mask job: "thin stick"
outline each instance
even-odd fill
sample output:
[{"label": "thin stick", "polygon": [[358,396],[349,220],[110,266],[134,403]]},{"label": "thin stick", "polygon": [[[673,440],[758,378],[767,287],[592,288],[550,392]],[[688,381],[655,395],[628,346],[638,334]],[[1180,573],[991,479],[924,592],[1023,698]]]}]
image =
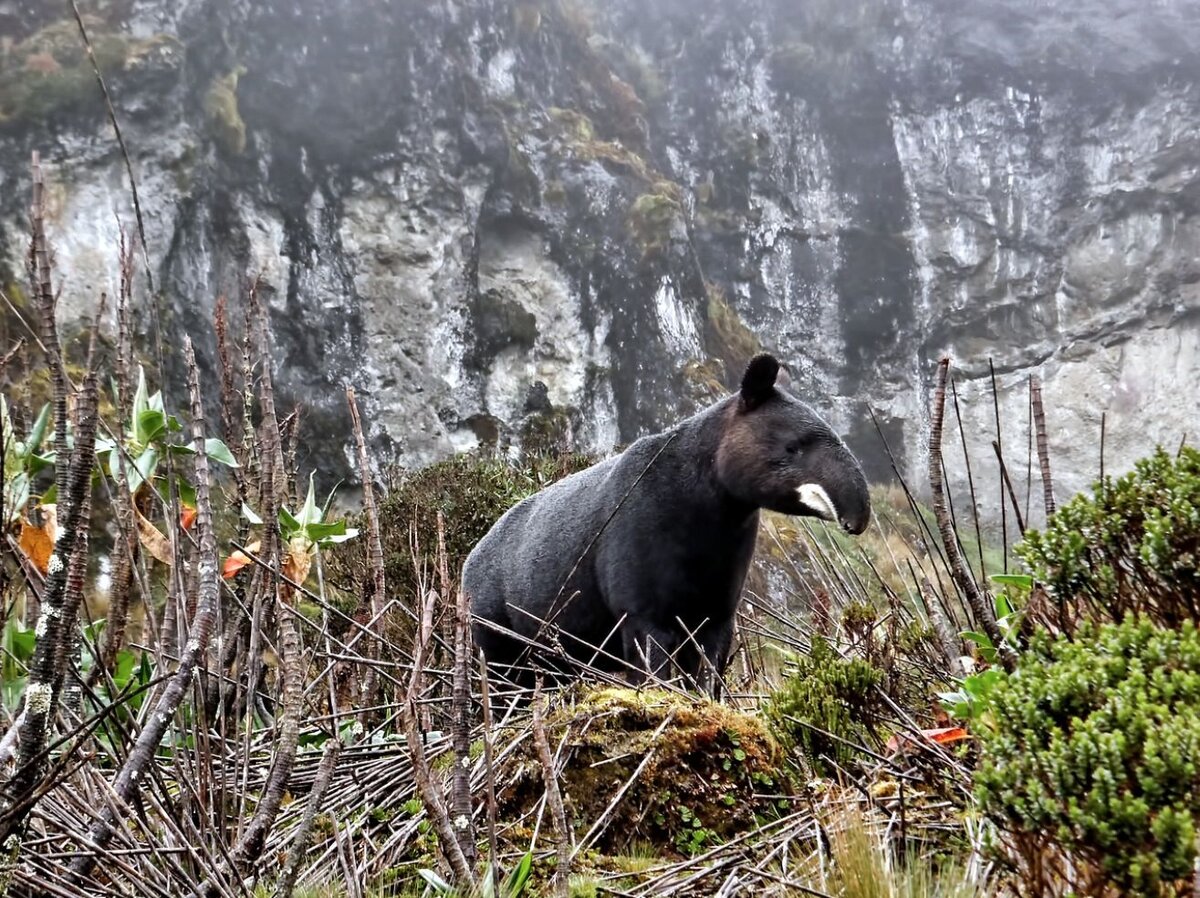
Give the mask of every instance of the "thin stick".
[{"label": "thin stick", "polygon": [[498,862],[497,814],[492,717],[488,672],[486,659],[481,649],[478,654],[479,659],[483,726],[483,733],[486,792],[489,853],[493,895],[500,895],[500,878]]},{"label": "thin stick", "polygon": [[1001,645],[1002,636],[992,611],[964,563],[947,509],[942,478],[942,439],[946,384],[950,361],[948,357],[943,357],[938,364],[936,385],[929,450],[929,476],[934,512],[953,578],[963,592],[978,622],[995,645]]},{"label": "thin stick", "polygon": [[416,704],[421,688],[422,672],[427,649],[429,632],[424,621],[432,619],[434,602],[438,596],[434,590],[429,590],[426,596],[407,693],[402,705],[404,729],[415,783],[438,834],[441,849],[464,890],[470,890],[474,885],[474,877],[461,848],[455,826],[439,791],[434,784],[420,733]]},{"label": "thin stick", "polygon": [[[1002,535],[1003,565],[1004,574],[1008,572],[1008,548],[1007,515],[1005,503],[1005,489],[1004,480],[1006,475],[1003,471],[1003,464],[1001,464],[1000,495],[1000,504]],[[1002,459],[1001,423],[998,399],[998,392],[993,361],[989,357],[989,367],[991,382],[996,430],[996,449],[998,457]]]},{"label": "thin stick", "polygon": [[1012,506],[1018,530],[1018,534],[1023,537],[1025,529],[1024,522],[1020,509],[1015,491],[1005,463],[1001,453],[1000,444],[996,441],[992,441],[992,446],[1000,468],[1002,482]]},{"label": "thin stick", "polygon": [[449,595],[451,590],[456,597],[456,614],[454,620],[454,647],[451,713],[451,738],[455,759],[452,796],[456,831],[462,852],[469,866],[474,867],[477,860],[473,822],[473,803],[469,771],[471,738],[469,665],[470,653],[470,610],[466,592],[462,588],[455,589],[449,578],[443,516],[439,509],[437,515],[437,551],[439,574],[443,593]]},{"label": "thin stick", "polygon": [[553,884],[556,894],[562,898],[567,898],[569,891],[570,868],[572,859],[571,838],[552,754],[544,725],[542,703],[542,683],[540,675],[536,682],[533,701],[532,731],[542,768],[547,800],[556,831],[557,863]]},{"label": "thin stick", "polygon": [[[363,494],[363,507],[367,528],[367,561],[371,576],[369,599],[372,616],[372,632],[376,635],[376,639],[368,643],[368,656],[373,658],[377,657],[383,616],[383,607],[386,600],[386,580],[382,542],[364,433],[353,387],[347,388],[346,393],[357,450]],[[365,706],[371,704],[374,699],[375,676],[373,667],[369,666],[363,680],[362,695]]]}]

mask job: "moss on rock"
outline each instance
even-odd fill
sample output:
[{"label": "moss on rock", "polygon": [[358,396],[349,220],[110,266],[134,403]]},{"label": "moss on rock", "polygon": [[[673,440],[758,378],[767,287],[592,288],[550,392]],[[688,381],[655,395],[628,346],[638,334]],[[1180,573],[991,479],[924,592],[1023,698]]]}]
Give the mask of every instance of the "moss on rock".
[{"label": "moss on rock", "polygon": [[216,140],[225,151],[233,155],[240,155],[245,151],[247,138],[245,123],[240,114],[237,95],[238,80],[246,70],[243,66],[237,65],[227,74],[214,79],[210,85],[204,99],[204,109]]},{"label": "moss on rock", "polygon": [[710,282],[707,286],[706,321],[706,342],[713,354],[725,362],[726,370],[726,382],[730,387],[737,383],[750,359],[763,348],[760,340],[743,321],[726,297],[724,289]]},{"label": "moss on rock", "polygon": [[[754,828],[763,818],[775,816],[788,801],[762,797],[790,793],[793,787],[783,751],[761,719],[721,704],[661,691],[606,687],[585,690],[547,715],[547,730],[552,744],[565,743],[568,756],[560,779],[570,817],[577,827],[587,827],[600,818],[619,791],[628,783],[595,847],[608,854],[628,853],[636,845],[649,845],[666,854],[693,854]],[[510,820],[528,812],[544,794],[542,772],[530,748],[525,755],[513,758],[499,779],[509,785],[500,794],[501,815]]]},{"label": "moss on rock", "polygon": [[[98,115],[104,110],[93,68],[81,40],[77,24],[73,18],[56,21],[35,32],[0,55],[0,126],[35,123],[53,115],[81,113],[92,109]],[[108,77],[138,69],[153,62],[159,49],[179,46],[175,39],[166,35],[156,35],[146,39],[137,39],[114,30],[101,17],[84,16],[97,67]]]},{"label": "moss on rock", "polygon": [[683,212],[678,186],[671,182],[661,180],[654,183],[653,190],[637,197],[631,207],[628,220],[631,235],[640,247],[644,257],[662,252],[669,246],[676,229],[680,226]]}]

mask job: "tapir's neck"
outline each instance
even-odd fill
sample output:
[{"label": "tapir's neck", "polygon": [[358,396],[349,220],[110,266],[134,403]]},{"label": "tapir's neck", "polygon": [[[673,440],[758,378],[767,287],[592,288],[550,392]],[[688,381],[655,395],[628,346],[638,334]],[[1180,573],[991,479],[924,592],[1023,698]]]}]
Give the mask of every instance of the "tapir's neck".
[{"label": "tapir's neck", "polygon": [[722,403],[685,420],[664,435],[672,441],[663,454],[675,468],[679,481],[688,483],[690,487],[689,496],[679,498],[701,511],[714,528],[740,531],[747,527],[757,528],[759,507],[736,498],[721,483],[718,477],[716,460],[726,403]]}]

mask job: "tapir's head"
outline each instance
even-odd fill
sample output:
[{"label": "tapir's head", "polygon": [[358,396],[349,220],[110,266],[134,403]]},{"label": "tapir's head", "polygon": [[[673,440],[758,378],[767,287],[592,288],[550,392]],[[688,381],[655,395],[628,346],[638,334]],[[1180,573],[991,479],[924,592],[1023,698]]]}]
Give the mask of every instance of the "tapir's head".
[{"label": "tapir's head", "polygon": [[716,460],[717,478],[736,500],[786,514],[812,516],[836,523],[852,534],[862,533],[870,521],[870,499],[866,480],[858,461],[835,432],[812,408],[775,386],[780,364],[769,354],[760,354],[750,361],[743,378],[738,396],[724,408]]}]

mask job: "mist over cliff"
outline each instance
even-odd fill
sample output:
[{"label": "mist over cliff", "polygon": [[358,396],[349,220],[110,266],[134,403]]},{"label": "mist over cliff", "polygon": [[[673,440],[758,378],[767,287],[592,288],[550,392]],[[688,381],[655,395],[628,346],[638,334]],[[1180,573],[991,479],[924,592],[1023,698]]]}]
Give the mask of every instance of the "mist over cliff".
[{"label": "mist over cliff", "polygon": [[[972,454],[987,461],[994,436],[989,360],[994,366],[1008,459],[1024,478],[1030,374],[1043,379],[1059,492],[1082,488],[1098,471],[1100,415],[1107,415],[1106,465],[1114,470],[1200,426],[1200,4],[1183,0],[905,0],[656,0],[473,2],[126,0],[81,5],[132,157],[167,335],[190,333],[209,372],[214,366],[213,304],[244,294],[251,277],[272,306],[281,401],[304,405],[306,459],[332,478],[351,469],[343,386],[356,387],[378,457],[418,465],[485,442],[555,437],[601,453],[669,423],[734,383],[746,359],[761,345],[788,362],[795,391],[831,417],[879,480],[890,470],[867,408],[874,411],[902,469],[922,482],[935,360],[950,353]],[[52,3],[3,0],[0,24],[0,282],[23,280],[30,151],[52,163],[51,228],[67,321],[91,314],[99,291],[115,292],[119,222],[134,230],[126,174],[74,24]],[[952,479],[960,479],[961,453],[947,451]]]}]

